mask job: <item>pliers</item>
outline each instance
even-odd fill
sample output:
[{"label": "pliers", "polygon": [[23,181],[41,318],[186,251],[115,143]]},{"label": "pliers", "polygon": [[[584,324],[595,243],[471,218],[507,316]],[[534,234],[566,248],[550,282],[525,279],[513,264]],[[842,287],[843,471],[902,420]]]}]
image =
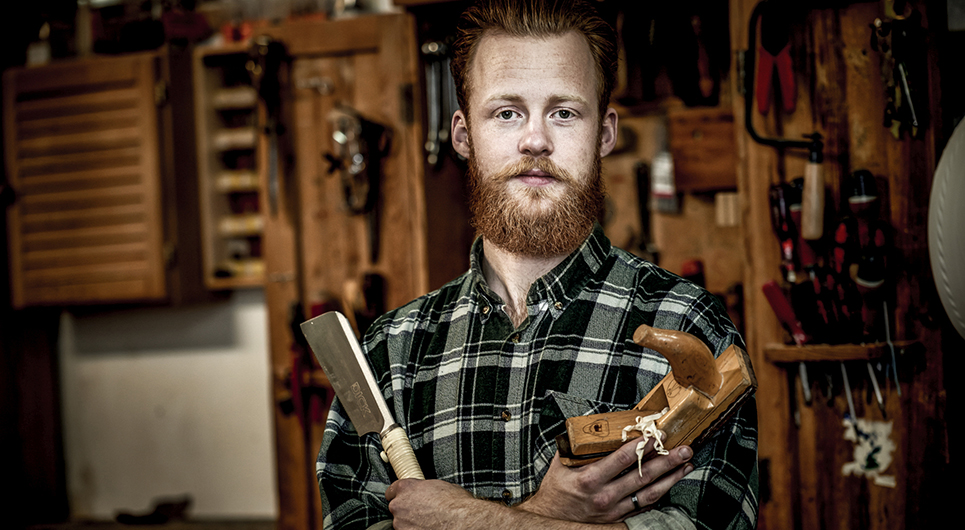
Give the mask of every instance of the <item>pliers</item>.
[{"label": "pliers", "polygon": [[787,8],[774,1],[766,1],[761,14],[761,41],[755,86],[758,110],[762,115],[769,111],[773,74],[776,69],[779,83],[782,107],[786,114],[794,111],[796,103],[796,89],[792,62],[790,54],[790,18]]}]

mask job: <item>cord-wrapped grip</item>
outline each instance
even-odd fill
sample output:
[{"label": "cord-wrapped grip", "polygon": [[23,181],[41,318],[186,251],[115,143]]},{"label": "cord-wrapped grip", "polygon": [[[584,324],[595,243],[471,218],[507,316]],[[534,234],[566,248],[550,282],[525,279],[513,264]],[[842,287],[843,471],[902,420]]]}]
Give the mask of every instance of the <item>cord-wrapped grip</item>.
[{"label": "cord-wrapped grip", "polygon": [[398,478],[401,479],[409,478],[424,479],[424,476],[410,444],[405,431],[399,425],[393,425],[381,436],[381,440],[384,451],[388,457],[389,462],[395,471]]}]

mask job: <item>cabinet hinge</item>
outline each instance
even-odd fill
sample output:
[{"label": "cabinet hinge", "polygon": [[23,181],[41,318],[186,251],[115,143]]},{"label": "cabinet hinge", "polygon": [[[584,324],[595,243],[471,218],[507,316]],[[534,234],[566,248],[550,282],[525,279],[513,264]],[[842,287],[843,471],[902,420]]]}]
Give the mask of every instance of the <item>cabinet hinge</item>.
[{"label": "cabinet hinge", "polygon": [[158,80],[154,86],[154,95],[155,103],[157,107],[162,107],[167,103],[168,99],[168,83],[163,80]]},{"label": "cabinet hinge", "polygon": [[169,270],[173,269],[176,265],[177,253],[175,244],[171,242],[166,242],[163,246],[162,253],[163,251],[163,257],[165,268]]}]

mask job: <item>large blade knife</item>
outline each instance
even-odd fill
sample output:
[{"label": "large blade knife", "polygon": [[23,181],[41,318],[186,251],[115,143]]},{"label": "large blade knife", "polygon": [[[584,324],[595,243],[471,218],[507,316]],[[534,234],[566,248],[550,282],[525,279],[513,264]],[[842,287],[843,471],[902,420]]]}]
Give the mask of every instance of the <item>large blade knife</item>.
[{"label": "large blade knife", "polygon": [[410,478],[425,479],[403,427],[395,422],[381,393],[367,360],[364,356],[350,324],[342,312],[330,311],[300,324],[302,331],[341,403],[360,436],[369,433],[378,433],[384,450],[382,457],[389,462],[399,478]]}]

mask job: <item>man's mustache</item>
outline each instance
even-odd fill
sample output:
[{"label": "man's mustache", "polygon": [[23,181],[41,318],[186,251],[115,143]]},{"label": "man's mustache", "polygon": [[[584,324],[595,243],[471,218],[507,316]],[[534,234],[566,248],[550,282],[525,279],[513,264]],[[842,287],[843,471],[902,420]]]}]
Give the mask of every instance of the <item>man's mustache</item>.
[{"label": "man's mustache", "polygon": [[572,176],[564,169],[555,164],[553,161],[545,157],[538,157],[524,156],[515,162],[504,168],[493,175],[492,180],[496,182],[504,182],[522,175],[533,170],[537,170],[558,181],[565,183],[573,181]]}]

